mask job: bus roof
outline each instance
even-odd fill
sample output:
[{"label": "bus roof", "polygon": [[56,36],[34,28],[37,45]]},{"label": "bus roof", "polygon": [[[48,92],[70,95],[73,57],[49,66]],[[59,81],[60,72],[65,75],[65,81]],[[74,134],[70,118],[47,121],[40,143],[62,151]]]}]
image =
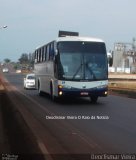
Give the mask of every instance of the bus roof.
[{"label": "bus roof", "polygon": [[[64,37],[59,37],[54,40],[54,41],[58,42],[63,41],[82,41],[95,42],[105,42],[101,39],[92,37],[87,37],[73,36],[66,36]],[[44,45],[36,47],[36,50],[44,46],[45,44]],[[53,42],[52,40],[51,42]]]},{"label": "bus roof", "polygon": [[56,39],[56,42],[63,41],[83,41],[96,42],[104,42],[102,39],[90,37],[86,37],[72,36],[68,36],[64,37],[60,37]]}]

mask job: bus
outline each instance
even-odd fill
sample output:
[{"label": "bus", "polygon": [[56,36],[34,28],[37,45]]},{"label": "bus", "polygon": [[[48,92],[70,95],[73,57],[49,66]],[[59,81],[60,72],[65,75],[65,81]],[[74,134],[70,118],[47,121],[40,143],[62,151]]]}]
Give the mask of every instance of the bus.
[{"label": "bus", "polygon": [[51,96],[52,100],[56,100],[60,97],[89,97],[92,102],[97,102],[98,97],[106,97],[108,93],[108,69],[107,56],[105,43],[102,39],[88,37],[72,36],[68,36],[64,37],[59,37],[55,40],[48,43],[37,48],[34,53],[35,61],[34,67],[34,71],[36,78],[36,87],[40,96],[44,92]]}]

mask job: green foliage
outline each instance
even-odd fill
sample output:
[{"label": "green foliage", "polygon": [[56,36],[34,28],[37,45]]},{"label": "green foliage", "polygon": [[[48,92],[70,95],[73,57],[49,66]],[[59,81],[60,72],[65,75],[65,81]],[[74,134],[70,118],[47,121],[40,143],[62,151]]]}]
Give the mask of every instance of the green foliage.
[{"label": "green foliage", "polygon": [[11,62],[11,60],[7,58],[3,60],[5,61],[3,62],[7,63]]},{"label": "green foliage", "polygon": [[15,71],[16,70],[18,69],[18,65],[16,63],[14,66]]},{"label": "green foliage", "polygon": [[29,63],[28,54],[27,53],[23,53],[19,59],[20,64],[28,64]]},{"label": "green foliage", "polygon": [[33,68],[34,63],[33,56],[31,53],[27,54],[28,53],[23,53],[19,59],[19,62],[20,66],[28,68]]}]

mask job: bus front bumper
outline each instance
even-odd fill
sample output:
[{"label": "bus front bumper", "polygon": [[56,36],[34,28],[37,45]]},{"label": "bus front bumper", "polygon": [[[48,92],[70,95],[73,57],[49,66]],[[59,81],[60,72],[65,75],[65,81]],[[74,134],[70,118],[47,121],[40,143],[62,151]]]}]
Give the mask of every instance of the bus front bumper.
[{"label": "bus front bumper", "polygon": [[98,96],[102,97],[106,97],[108,94],[108,89],[107,87],[105,88],[100,88],[86,89],[70,89],[62,88],[58,90],[58,94],[60,97],[63,96],[68,96],[81,97],[85,97],[96,96],[100,97]]}]

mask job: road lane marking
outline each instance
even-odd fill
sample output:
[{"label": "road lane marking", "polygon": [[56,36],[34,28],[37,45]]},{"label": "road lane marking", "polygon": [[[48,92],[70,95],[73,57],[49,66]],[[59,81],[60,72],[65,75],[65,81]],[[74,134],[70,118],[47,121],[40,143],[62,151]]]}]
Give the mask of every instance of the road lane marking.
[{"label": "road lane marking", "polygon": [[[93,139],[88,138],[76,128],[74,127],[69,123],[65,121],[65,123],[62,121],[60,121],[61,124],[66,126],[66,125],[71,129],[71,133],[77,133],[73,135],[77,136],[75,137],[80,137],[78,138],[82,140],[82,141],[93,149],[95,149],[96,146],[101,152],[102,150],[102,148],[96,143],[92,140]],[[46,106],[42,107],[44,106],[40,104],[35,100],[31,98],[31,97],[26,94],[22,92],[17,88],[15,86],[11,86],[15,92],[15,90],[18,92],[22,95],[26,97],[27,99],[31,101],[37,105],[42,109],[40,110],[44,110],[47,114],[54,116],[53,115],[55,116],[56,114],[50,111],[46,108],[44,107]],[[47,151],[48,152],[44,144],[40,143],[37,144],[40,144],[40,149],[44,150],[45,153]]]},{"label": "road lane marking", "polygon": [[38,141],[38,145],[42,152],[45,156],[45,160],[53,160],[53,159],[50,155],[45,146],[39,139]]}]

